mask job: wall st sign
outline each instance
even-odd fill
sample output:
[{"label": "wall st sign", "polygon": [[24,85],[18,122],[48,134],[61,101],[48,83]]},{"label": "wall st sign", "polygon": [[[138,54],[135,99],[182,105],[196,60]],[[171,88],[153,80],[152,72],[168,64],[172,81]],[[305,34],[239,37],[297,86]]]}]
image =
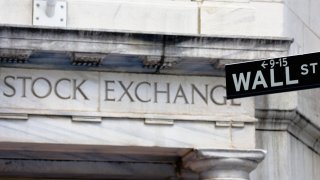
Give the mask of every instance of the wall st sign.
[{"label": "wall st sign", "polygon": [[319,69],[320,57],[320,53],[313,53],[302,55],[285,57],[265,60],[226,65],[225,69],[226,71],[227,99],[243,97],[283,92],[305,89],[320,87]]},{"label": "wall st sign", "polygon": [[0,109],[1,113],[52,114],[86,116],[115,117],[128,117],[139,118],[156,117],[163,118],[184,119],[216,120],[218,119],[223,120],[222,115],[226,115],[230,113],[252,115],[252,111],[244,108],[253,106],[251,101],[230,100],[226,100],[225,95],[225,90],[224,79],[220,77],[173,76],[167,75],[162,75],[118,73],[79,71],[43,70],[11,68],[0,68],[0,101],[1,99]]}]

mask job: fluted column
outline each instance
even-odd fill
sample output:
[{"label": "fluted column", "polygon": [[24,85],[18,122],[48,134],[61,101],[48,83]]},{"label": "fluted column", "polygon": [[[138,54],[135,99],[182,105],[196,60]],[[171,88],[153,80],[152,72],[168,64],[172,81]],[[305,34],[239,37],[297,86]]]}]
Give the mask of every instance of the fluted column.
[{"label": "fluted column", "polygon": [[229,149],[221,150],[209,150],[196,150],[190,153],[183,158],[183,162],[184,168],[187,168],[199,174],[201,180],[249,180],[249,173],[256,168],[259,163],[264,159],[266,152],[262,150],[233,150]]}]

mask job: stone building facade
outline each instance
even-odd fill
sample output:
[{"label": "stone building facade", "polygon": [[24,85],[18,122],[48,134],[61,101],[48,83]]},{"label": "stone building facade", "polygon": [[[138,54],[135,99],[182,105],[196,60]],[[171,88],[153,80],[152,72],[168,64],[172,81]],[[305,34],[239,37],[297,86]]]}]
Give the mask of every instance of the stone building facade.
[{"label": "stone building facade", "polygon": [[317,179],[320,175],[317,170],[320,166],[320,123],[319,119],[320,105],[316,99],[320,92],[316,89],[230,100],[225,99],[225,64],[313,52],[320,50],[320,0],[309,0],[303,3],[298,0],[207,0],[200,1],[178,0],[24,0],[0,0],[0,178],[5,179],[212,179],[245,179],[280,180]]}]

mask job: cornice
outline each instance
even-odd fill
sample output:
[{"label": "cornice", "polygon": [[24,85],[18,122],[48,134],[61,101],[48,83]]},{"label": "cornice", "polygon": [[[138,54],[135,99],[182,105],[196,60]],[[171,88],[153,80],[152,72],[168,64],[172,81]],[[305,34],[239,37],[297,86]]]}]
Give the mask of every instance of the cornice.
[{"label": "cornice", "polygon": [[296,109],[290,110],[276,110],[260,109],[256,109],[255,116],[259,119],[256,126],[256,130],[263,130],[282,131],[286,131],[303,143],[311,149],[316,152],[320,154],[320,128],[313,123],[307,118],[301,114]]},{"label": "cornice", "polygon": [[[173,34],[148,34],[128,32],[118,32],[94,31],[59,29],[48,29],[21,27],[7,27],[2,26],[0,29],[0,52],[15,52],[10,54],[6,53],[4,58],[9,59],[13,57],[24,57],[23,61],[28,60],[27,66],[37,66],[41,65],[49,67],[58,66],[83,66],[93,68],[107,69],[113,71],[123,71],[158,72],[170,74],[175,71],[181,74],[210,75],[224,75],[224,65],[228,63],[286,56],[292,39],[284,37],[256,37],[234,36],[175,35]],[[49,61],[32,61],[33,56],[38,56],[44,53],[60,54],[65,54],[61,61],[57,61],[51,64],[40,64]],[[131,60],[121,64],[112,64],[113,59],[124,56]],[[18,66],[11,62],[2,61],[1,66]]]}]

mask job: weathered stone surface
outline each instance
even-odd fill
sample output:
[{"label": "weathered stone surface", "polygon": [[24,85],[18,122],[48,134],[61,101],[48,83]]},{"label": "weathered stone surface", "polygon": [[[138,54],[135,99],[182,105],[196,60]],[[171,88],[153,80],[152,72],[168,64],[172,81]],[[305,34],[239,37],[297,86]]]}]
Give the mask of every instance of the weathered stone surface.
[{"label": "weathered stone surface", "polygon": [[169,60],[173,58],[187,58],[202,62],[201,59],[222,60],[231,60],[238,61],[262,59],[283,56],[287,55],[288,48],[293,40],[289,38],[277,37],[256,37],[234,36],[231,37],[218,35],[214,37],[206,36],[188,36],[166,35],[159,35],[130,33],[85,31],[73,30],[53,30],[25,28],[0,27],[0,49],[20,49],[38,51],[43,51],[71,53],[78,52],[85,53],[108,54],[139,56],[152,56],[168,58]]}]

